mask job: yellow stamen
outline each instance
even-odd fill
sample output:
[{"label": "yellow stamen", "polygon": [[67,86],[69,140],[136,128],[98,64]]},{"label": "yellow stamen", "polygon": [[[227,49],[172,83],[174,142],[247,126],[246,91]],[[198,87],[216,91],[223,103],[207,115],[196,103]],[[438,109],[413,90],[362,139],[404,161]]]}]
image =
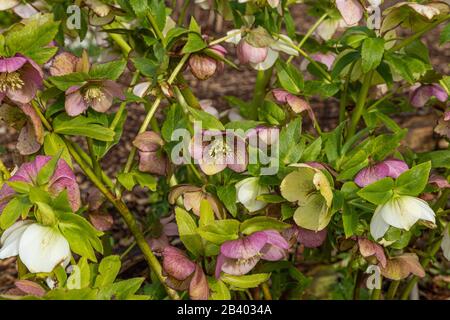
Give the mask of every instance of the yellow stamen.
[{"label": "yellow stamen", "polygon": [[8,90],[9,89],[16,90],[21,89],[24,85],[24,81],[20,78],[20,74],[18,72],[6,73],[0,73],[0,91],[4,92]]},{"label": "yellow stamen", "polygon": [[99,101],[104,97],[104,93],[102,92],[100,88],[96,87],[90,87],[88,88],[87,88],[84,94],[84,96],[85,100],[93,102],[94,101]]}]

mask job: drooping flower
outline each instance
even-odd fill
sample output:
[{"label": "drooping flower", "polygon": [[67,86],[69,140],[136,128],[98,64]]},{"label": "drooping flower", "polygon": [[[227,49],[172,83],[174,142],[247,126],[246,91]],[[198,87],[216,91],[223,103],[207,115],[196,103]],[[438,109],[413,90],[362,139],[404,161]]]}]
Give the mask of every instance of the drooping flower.
[{"label": "drooping flower", "polygon": [[408,165],[404,161],[396,159],[388,159],[381,162],[363,169],[359,171],[355,178],[354,182],[360,187],[364,187],[386,177],[397,178],[400,174],[409,169]]},{"label": "drooping flower", "polygon": [[13,57],[0,58],[0,101],[1,103],[6,96],[12,101],[16,103],[25,104],[29,103],[35,96],[38,89],[42,86],[43,80],[43,73],[40,67],[32,60],[20,54],[17,54]]},{"label": "drooping flower", "polygon": [[435,174],[431,174],[428,181],[429,184],[433,184],[437,186],[438,188],[442,189],[446,188],[450,188],[450,184],[446,178],[440,175]]},{"label": "drooping flower", "polygon": [[386,256],[384,252],[384,250],[382,246],[367,239],[363,237],[358,237],[358,244],[359,250],[361,255],[365,258],[375,257],[382,267],[386,267],[387,261]]},{"label": "drooping flower", "polygon": [[272,93],[275,99],[278,103],[287,104],[292,110],[294,112],[298,114],[306,110],[311,120],[315,121],[315,116],[309,103],[305,100],[293,94],[292,94],[285,90],[281,89],[272,89]]},{"label": "drooping flower", "polygon": [[182,196],[183,205],[186,210],[191,210],[195,215],[200,216],[200,209],[202,200],[207,200],[209,203],[215,214],[218,219],[221,219],[225,214],[217,199],[212,195],[204,190],[203,188],[192,185],[182,184],[176,186],[172,188],[169,195],[168,200],[170,204],[174,205],[178,199]]},{"label": "drooping flower", "polygon": [[237,199],[236,201],[244,205],[245,208],[250,212],[254,212],[262,209],[267,205],[265,202],[255,199],[260,195],[269,193],[269,188],[266,186],[262,186],[259,182],[259,177],[249,177],[238,182],[235,186],[236,190]]},{"label": "drooping flower", "polygon": [[[75,175],[67,163],[62,159],[60,159],[57,164],[56,168],[53,175],[47,185],[47,189],[51,194],[56,195],[66,189],[69,202],[73,211],[77,211],[80,207],[81,202],[79,186],[77,184]],[[8,181],[12,182],[17,181],[25,182],[36,186],[36,179],[39,172],[51,158],[50,156],[42,156],[38,155],[33,162],[24,163]],[[11,187],[6,184],[4,184],[0,191],[0,213],[15,194],[15,192]]]},{"label": "drooping flower", "polygon": [[443,232],[443,236],[441,246],[441,248],[443,252],[445,258],[450,261],[450,223],[449,223]]},{"label": "drooping flower", "polygon": [[377,207],[372,218],[370,225],[370,233],[375,240],[382,238],[388,230],[389,226],[405,230],[409,230],[418,220],[423,220],[435,223],[435,213],[430,207],[427,202],[415,197],[403,195],[404,196],[395,196],[384,204]]},{"label": "drooping flower", "polygon": [[71,253],[68,241],[64,237],[56,227],[45,226],[25,220],[16,222],[11,227],[4,231],[0,240],[1,247],[0,252],[0,259],[4,259],[15,256],[19,256],[21,260],[30,272],[34,273],[43,272],[51,272],[57,265],[67,266],[70,261]]},{"label": "drooping flower", "polygon": [[438,100],[445,103],[448,99],[448,94],[440,85],[436,84],[429,84],[427,85],[422,85],[417,88],[411,93],[410,100],[411,105],[415,107],[421,107],[425,106],[428,101],[434,96]]},{"label": "drooping flower", "polygon": [[202,171],[208,175],[213,175],[224,170],[227,167],[236,172],[244,172],[247,166],[248,158],[246,148],[246,144],[244,140],[238,136],[230,132],[214,130],[204,130],[199,134],[195,134],[189,146],[190,153],[193,158],[199,165]]},{"label": "drooping flower", "polygon": [[394,280],[401,280],[407,278],[411,273],[421,278],[425,276],[425,272],[419,261],[418,256],[414,253],[405,253],[401,255],[396,256],[387,260],[385,267],[381,266],[381,272],[383,276],[389,279]]},{"label": "drooping flower", "polygon": [[220,249],[220,253],[217,259],[215,275],[219,279],[221,271],[232,275],[244,275],[251,271],[261,259],[269,261],[277,261],[286,258],[289,247],[289,243],[281,236],[279,232],[272,230],[267,230],[263,231],[259,231],[240,239],[227,241],[222,244]]},{"label": "drooping flower", "polygon": [[163,176],[167,173],[168,168],[169,164],[166,156],[163,152],[162,147],[164,145],[164,141],[158,133],[151,131],[147,131],[138,135],[133,142],[133,144],[139,151],[139,155],[140,159],[139,164],[139,170],[143,172],[147,172]]},{"label": "drooping flower", "polygon": [[295,170],[287,175],[281,183],[280,187],[281,195],[288,201],[297,203],[298,207],[295,212],[293,218],[297,225],[306,229],[316,231],[323,230],[328,224],[332,216],[332,212],[331,207],[333,199],[333,192],[330,182],[327,177],[322,171],[307,164],[294,164]]},{"label": "drooping flower", "polygon": [[79,86],[79,85],[70,87],[65,94],[66,95],[65,108],[68,115],[72,116],[76,116],[86,111],[90,107],[94,109],[95,111],[103,113],[107,111],[112,106],[114,98],[118,98],[124,100],[125,98],[122,87],[112,80],[90,80],[85,85]]},{"label": "drooping flower", "polygon": [[209,288],[207,280],[202,268],[197,264],[193,262],[180,250],[172,246],[168,246],[162,251],[163,261],[163,274],[167,276],[166,281],[167,285],[173,289],[178,290],[185,290],[189,289],[190,298],[194,300],[207,300],[209,296]]},{"label": "drooping flower", "polygon": [[[323,64],[327,67],[328,71],[331,71],[334,62],[336,58],[336,54],[332,52],[322,53],[318,53],[312,54],[311,57],[312,59]],[[304,71],[306,70],[310,62],[306,59],[304,59],[301,64],[300,67],[301,70]]]},{"label": "drooping flower", "polygon": [[234,35],[225,41],[238,45],[236,49],[239,60],[243,64],[249,63],[255,70],[266,70],[272,67],[275,63],[279,56],[280,51],[292,56],[298,56],[298,53],[292,40],[287,35],[279,34],[275,39],[267,33],[266,29],[260,28],[256,28],[251,31],[243,38],[240,31],[236,29],[232,30],[227,33],[229,36]]},{"label": "drooping flower", "polygon": [[161,254],[164,249],[170,244],[170,238],[179,237],[178,226],[175,221],[175,216],[176,215],[172,214],[166,217],[159,219],[160,227],[156,228],[159,229],[157,234],[150,234],[150,237],[146,239],[148,243],[155,254]]},{"label": "drooping flower", "polygon": [[89,62],[87,54],[83,53],[82,59],[68,52],[62,52],[54,57],[52,60],[49,71],[52,76],[61,76],[69,74],[75,72],[81,72],[89,70]]},{"label": "drooping flower", "polygon": [[[214,75],[218,71],[222,71],[224,67],[224,62],[220,60],[217,60],[212,57],[202,53],[190,55],[189,62],[189,66],[192,73],[197,79],[201,80],[205,80],[209,78]],[[227,50],[223,46],[219,45],[212,45],[209,49],[216,54],[221,57],[225,57]]]},{"label": "drooping flower", "polygon": [[434,131],[440,135],[443,136],[450,138],[450,110],[447,110],[440,119],[439,118],[438,124],[435,128]]}]

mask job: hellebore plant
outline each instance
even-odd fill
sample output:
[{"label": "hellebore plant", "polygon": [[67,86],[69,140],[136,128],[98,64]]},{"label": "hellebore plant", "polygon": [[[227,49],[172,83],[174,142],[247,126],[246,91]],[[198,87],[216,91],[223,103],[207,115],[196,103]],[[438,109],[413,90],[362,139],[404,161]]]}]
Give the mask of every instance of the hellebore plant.
[{"label": "hellebore plant", "polygon": [[[17,280],[0,289],[1,299],[131,299],[259,300],[264,299],[402,299],[444,296],[450,245],[449,217],[450,171],[450,76],[440,64],[450,40],[450,6],[444,1],[400,1],[321,0],[313,1],[246,0],[184,1],[144,0],[140,1],[98,0],[29,2],[10,0],[0,2],[0,237],[0,258],[10,271],[10,264],[17,264]],[[434,30],[432,41],[425,38]]]}]

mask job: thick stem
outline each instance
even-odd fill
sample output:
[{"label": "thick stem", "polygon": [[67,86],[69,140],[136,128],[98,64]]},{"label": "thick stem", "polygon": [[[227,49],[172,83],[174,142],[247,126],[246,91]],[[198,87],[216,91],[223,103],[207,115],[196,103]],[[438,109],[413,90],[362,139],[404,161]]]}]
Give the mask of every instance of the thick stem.
[{"label": "thick stem", "polygon": [[151,250],[144,236],[132,214],[122,200],[115,197],[90,168],[72,146],[71,142],[66,140],[66,144],[71,155],[86,175],[94,184],[114,206],[119,212],[136,240],[137,244],[141,250],[151,269],[157,276],[165,288],[169,296],[173,299],[179,299],[178,295],[175,291],[168,287],[165,282],[165,278],[162,274],[162,269],[159,262]]},{"label": "thick stem", "polygon": [[389,287],[386,297],[387,300],[393,300],[395,297],[395,295],[399,286],[400,282],[399,280],[395,281],[392,281]]},{"label": "thick stem", "polygon": [[[127,57],[130,52],[132,49],[130,45],[126,42],[122,36],[123,35],[113,33],[109,33],[109,35],[114,42],[120,47],[125,57]],[[112,29],[115,27],[112,25],[107,25],[103,27],[105,30]]]},{"label": "thick stem", "polygon": [[348,131],[347,135],[347,139],[350,139],[355,134],[357,126],[362,115],[364,110],[369,89],[372,81],[373,71],[369,71],[364,77],[363,82],[357,101],[351,120]]},{"label": "thick stem", "polygon": [[267,300],[272,300],[272,297],[269,286],[268,286],[267,282],[266,282],[261,285],[263,291],[264,299]]},{"label": "thick stem", "polygon": [[328,15],[328,13],[326,13],[322,15],[307,32],[298,45],[297,48],[302,48],[302,47],[312,34],[320,25],[326,18]]},{"label": "thick stem", "polygon": [[270,81],[272,74],[273,67],[263,71],[258,71],[255,85],[252,103],[252,107],[251,111],[250,118],[257,121],[258,115],[258,109],[263,103],[266,92],[266,88]]}]

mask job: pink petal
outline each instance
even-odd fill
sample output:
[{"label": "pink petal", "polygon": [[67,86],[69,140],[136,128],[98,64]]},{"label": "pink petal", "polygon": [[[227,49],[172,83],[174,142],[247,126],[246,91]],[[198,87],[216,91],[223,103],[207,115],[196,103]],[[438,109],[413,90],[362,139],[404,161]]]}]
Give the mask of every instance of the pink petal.
[{"label": "pink petal", "polygon": [[408,166],[404,161],[396,159],[388,159],[382,162],[389,168],[388,176],[394,178],[394,179],[401,175],[404,171],[410,170]]},{"label": "pink petal", "polygon": [[336,0],[336,5],[344,20],[348,25],[354,25],[356,24],[362,19],[364,10],[358,0]]},{"label": "pink petal", "polygon": [[0,60],[0,72],[2,73],[6,72],[11,73],[16,71],[22,67],[26,62],[27,64],[27,59],[23,57],[19,56],[14,56],[16,57],[2,58]]},{"label": "pink petal", "polygon": [[165,272],[171,276],[178,280],[184,280],[191,275],[195,271],[196,265],[190,260],[187,257],[182,251],[172,246],[169,246],[164,249],[162,253],[163,257],[163,267]]},{"label": "pink petal", "polygon": [[446,178],[442,176],[434,174],[432,174],[429,178],[429,179],[428,183],[433,184],[442,189],[443,188],[450,188],[450,184]]},{"label": "pink petal", "polygon": [[146,172],[163,176],[165,175],[167,171],[168,163],[167,158],[160,152],[143,152],[139,151],[139,171]]},{"label": "pink petal", "polygon": [[221,246],[221,253],[226,257],[236,259],[247,259],[258,255],[261,250],[267,242],[268,237],[265,233],[261,232],[256,232],[247,237],[241,239],[226,241]]},{"label": "pink petal", "polygon": [[119,98],[120,100],[124,100],[125,98],[125,96],[123,92],[123,87],[115,82],[110,80],[106,80],[102,82],[103,86],[103,91],[109,92],[108,93],[108,94],[115,98]]},{"label": "pink petal", "polygon": [[268,48],[266,47],[258,48],[251,45],[244,39],[242,39],[237,46],[236,51],[237,55],[239,59],[242,64],[250,63],[257,64],[263,62],[266,58],[268,54]]},{"label": "pink petal", "polygon": [[246,274],[252,270],[260,260],[260,256],[256,255],[247,259],[236,259],[226,258],[225,256],[221,270],[226,273],[231,275],[235,275],[237,276]]},{"label": "pink petal", "polygon": [[189,286],[189,295],[192,301],[193,300],[208,300],[209,294],[209,288],[207,279],[205,273],[204,273],[202,268],[197,264]]},{"label": "pink petal", "polygon": [[164,142],[159,134],[155,132],[151,131],[146,131],[138,135],[133,142],[133,145],[141,151],[146,152],[154,152],[160,149]]},{"label": "pink petal", "polygon": [[88,107],[82,95],[79,90],[74,90],[74,86],[66,92],[65,107],[65,109],[68,115],[73,117],[79,115],[85,111]]}]

